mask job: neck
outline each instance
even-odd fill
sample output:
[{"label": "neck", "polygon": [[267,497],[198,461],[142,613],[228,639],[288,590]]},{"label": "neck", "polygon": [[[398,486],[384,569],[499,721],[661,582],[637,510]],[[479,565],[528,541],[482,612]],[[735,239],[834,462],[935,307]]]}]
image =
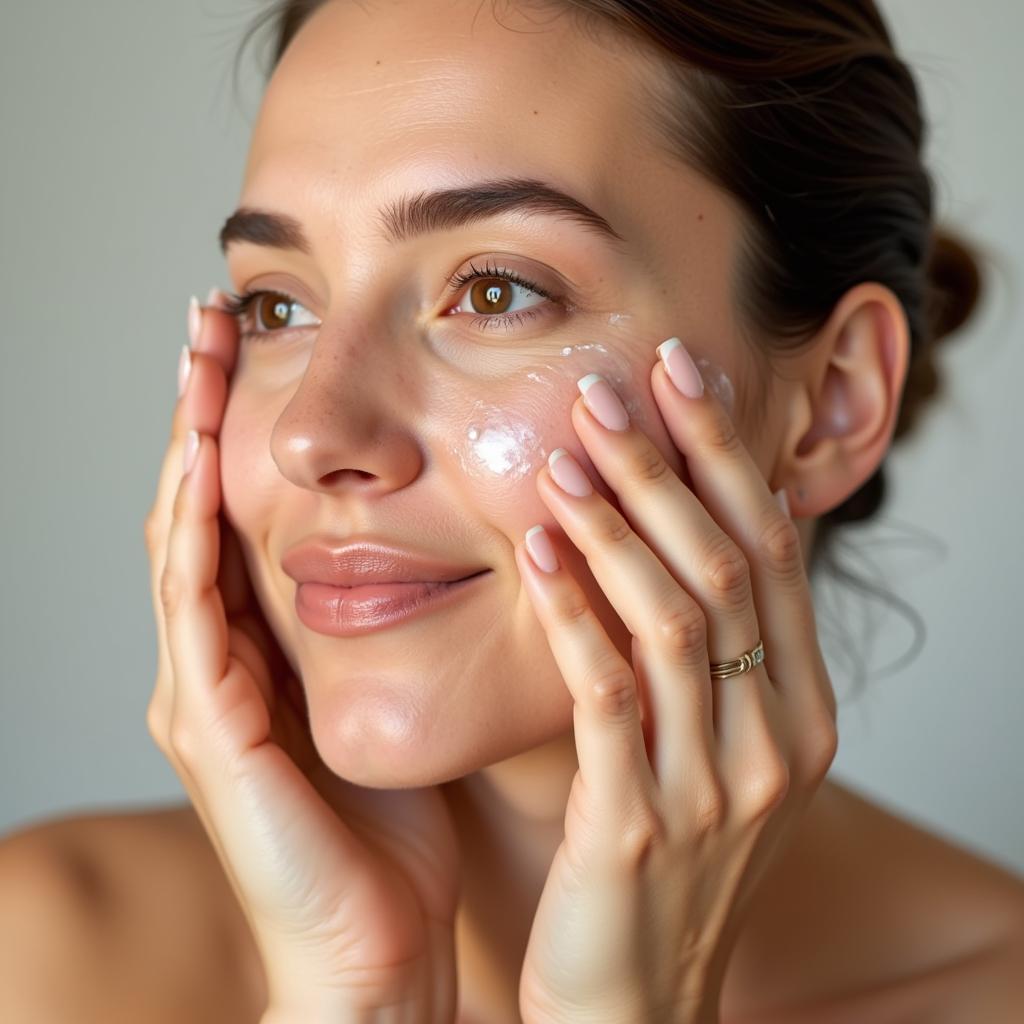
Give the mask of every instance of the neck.
[{"label": "neck", "polygon": [[572,731],[554,740],[442,786],[458,836],[462,854],[462,890],[456,924],[457,958],[460,982],[467,1005],[493,1009],[492,1020],[517,1020],[518,979],[532,922],[552,860],[564,834],[564,820],[570,788],[579,765]]}]

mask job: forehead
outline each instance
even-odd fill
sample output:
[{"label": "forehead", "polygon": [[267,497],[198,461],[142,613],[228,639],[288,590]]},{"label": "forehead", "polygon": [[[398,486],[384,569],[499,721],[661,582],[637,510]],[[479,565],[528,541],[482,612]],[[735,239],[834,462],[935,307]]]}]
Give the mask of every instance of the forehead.
[{"label": "forehead", "polygon": [[590,186],[595,203],[620,182],[624,161],[635,161],[644,140],[645,83],[653,75],[650,64],[627,46],[600,43],[594,33],[581,31],[567,11],[533,5],[521,8],[478,0],[399,0],[368,5],[350,0],[328,0],[305,22],[277,67],[265,93],[251,142],[244,185],[254,185],[271,170],[287,174],[312,164],[338,186],[365,188],[378,175],[416,164],[450,168],[453,179],[481,177],[480,171],[513,163],[524,172],[571,168],[573,180]]}]

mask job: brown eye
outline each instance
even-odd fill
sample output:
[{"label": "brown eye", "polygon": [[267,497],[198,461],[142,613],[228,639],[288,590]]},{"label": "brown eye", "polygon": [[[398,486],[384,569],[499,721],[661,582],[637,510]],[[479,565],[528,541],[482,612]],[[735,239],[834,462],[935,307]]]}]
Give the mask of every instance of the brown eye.
[{"label": "brown eye", "polygon": [[260,298],[256,305],[257,318],[258,322],[257,326],[261,329],[270,330],[280,329],[286,327],[293,303],[289,298],[277,293],[265,292]]},{"label": "brown eye", "polygon": [[474,311],[481,313],[488,313],[499,314],[507,311],[513,299],[511,282],[498,278],[481,278],[476,281],[470,290],[470,298]]},{"label": "brown eye", "polygon": [[513,270],[488,266],[479,269],[471,263],[468,272],[455,274],[447,281],[452,288],[463,286],[458,304],[446,311],[446,315],[461,313],[480,314],[469,321],[478,330],[497,329],[509,331],[512,324],[522,324],[544,314],[546,305],[561,305],[561,300],[542,287],[528,280]]}]

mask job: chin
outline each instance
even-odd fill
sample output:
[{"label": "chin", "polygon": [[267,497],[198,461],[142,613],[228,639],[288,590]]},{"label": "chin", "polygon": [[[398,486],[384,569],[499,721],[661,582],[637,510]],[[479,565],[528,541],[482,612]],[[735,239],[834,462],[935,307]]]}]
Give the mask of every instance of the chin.
[{"label": "chin", "polygon": [[[572,727],[572,701],[543,710],[535,708],[530,715],[519,702],[516,709],[470,700],[455,685],[444,688],[450,700],[431,700],[422,682],[362,674],[347,676],[342,684],[305,684],[311,735],[319,757],[330,771],[346,781],[369,788],[400,789],[442,785],[540,746]],[[470,692],[480,692],[471,682]]]},{"label": "chin", "polygon": [[464,762],[470,751],[460,751],[445,723],[426,707],[413,681],[401,683],[372,676],[354,675],[346,678],[343,685],[306,685],[311,735],[320,758],[333,773],[349,782],[370,788],[403,789],[440,784],[461,776],[475,767]]}]

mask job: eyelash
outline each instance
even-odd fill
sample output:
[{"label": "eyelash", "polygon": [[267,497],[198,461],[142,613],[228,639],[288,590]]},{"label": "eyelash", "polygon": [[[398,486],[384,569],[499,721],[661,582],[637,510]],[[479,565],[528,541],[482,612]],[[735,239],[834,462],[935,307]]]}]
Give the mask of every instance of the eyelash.
[{"label": "eyelash", "polygon": [[[461,287],[480,278],[493,278],[502,279],[518,285],[544,298],[557,303],[561,300],[543,288],[510,269],[487,265],[480,271],[470,262],[470,271],[454,274],[446,280],[451,288]],[[302,305],[297,299],[282,291],[263,289],[238,293],[228,293],[224,308],[239,321],[249,316],[256,301],[266,295],[277,295],[286,299],[291,303]],[[472,326],[485,330],[503,327],[509,331],[513,324],[517,325],[538,315],[534,307],[509,313],[490,315],[477,315],[471,321]],[[255,329],[242,332],[242,338],[257,338],[282,333],[290,328]]]}]

